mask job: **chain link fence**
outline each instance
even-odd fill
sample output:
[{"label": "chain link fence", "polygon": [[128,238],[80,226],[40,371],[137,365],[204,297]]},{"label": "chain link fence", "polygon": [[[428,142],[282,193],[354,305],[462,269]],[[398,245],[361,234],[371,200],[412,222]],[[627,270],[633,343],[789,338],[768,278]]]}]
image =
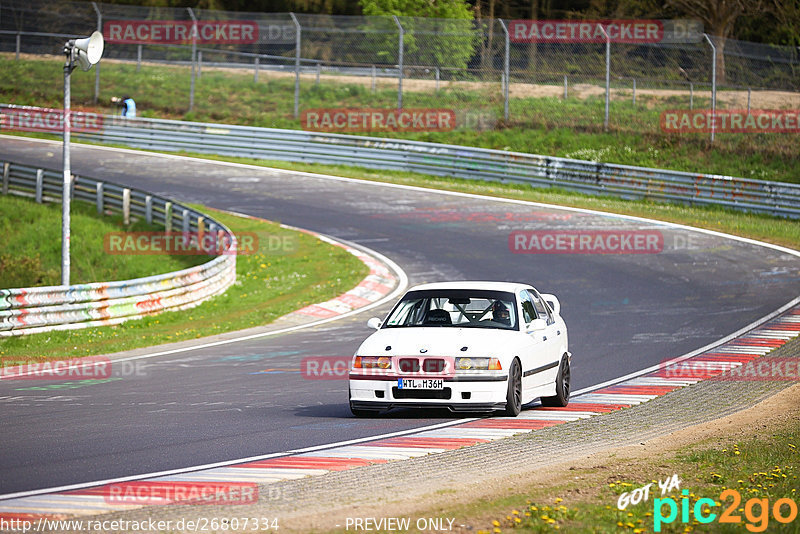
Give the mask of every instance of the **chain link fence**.
[{"label": "chain link fence", "polygon": [[[572,41],[528,39],[531,21],[431,19],[408,17],[363,17],[276,13],[244,13],[185,8],[162,8],[83,2],[57,2],[45,0],[0,0],[0,53],[60,55],[66,38],[100,29],[107,42],[102,69],[97,69],[94,96],[95,104],[101,99],[103,72],[117,65],[167,65],[185,70],[171,73],[187,82],[179,85],[186,110],[215,106],[214,101],[195,101],[195,93],[206,73],[220,69],[251,73],[255,82],[275,81],[267,108],[291,103],[291,128],[375,132],[399,119],[384,110],[441,110],[431,129],[467,128],[487,131],[500,125],[516,127],[572,127],[587,131],[619,129],[645,133],[659,129],[659,114],[668,109],[800,109],[800,58],[796,48],[750,43],[698,34],[695,39],[660,39],[656,42],[616,39],[610,36]],[[337,115],[329,110],[383,110],[382,115]],[[429,129],[430,123],[420,118],[415,129]],[[340,128],[341,116],[351,128]]]}]

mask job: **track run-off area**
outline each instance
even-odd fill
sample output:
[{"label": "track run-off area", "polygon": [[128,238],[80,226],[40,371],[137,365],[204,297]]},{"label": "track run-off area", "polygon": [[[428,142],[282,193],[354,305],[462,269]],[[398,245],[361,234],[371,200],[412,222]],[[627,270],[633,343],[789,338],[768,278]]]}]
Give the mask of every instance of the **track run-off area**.
[{"label": "track run-off area", "polygon": [[[183,201],[265,218],[366,247],[394,261],[412,284],[451,280],[522,281],[559,297],[570,334],[573,390],[588,390],[706,347],[786,306],[800,295],[800,254],[784,248],[681,226],[578,209],[205,160],[75,144],[72,148],[72,172],[134,187]],[[153,348],[141,375],[72,389],[40,391],[18,381],[0,381],[0,424],[4,430],[0,445],[0,496],[178,470],[317,447],[375,436],[396,435],[457,420],[447,411],[396,410],[378,419],[355,419],[348,409],[346,380],[308,380],[299,372],[302,358],[350,356],[370,331],[365,324],[369,316],[385,316],[394,300],[374,309],[291,332],[217,345],[164,354],[166,347]],[[61,143],[0,136],[0,159],[52,168],[60,168]],[[80,243],[72,242],[73,253],[80,253]]]}]

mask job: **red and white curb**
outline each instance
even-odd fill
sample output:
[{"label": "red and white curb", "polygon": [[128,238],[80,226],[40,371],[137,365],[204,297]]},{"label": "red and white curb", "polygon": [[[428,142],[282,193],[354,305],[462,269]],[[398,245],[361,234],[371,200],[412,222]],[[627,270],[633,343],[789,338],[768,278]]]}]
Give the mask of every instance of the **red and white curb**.
[{"label": "red and white curb", "polygon": [[[188,489],[204,484],[267,484],[393,461],[402,460],[469,446],[630,407],[700,381],[699,377],[686,377],[679,371],[673,373],[666,363],[635,377],[575,396],[569,406],[562,408],[538,407],[524,411],[516,418],[494,417],[437,425],[418,431],[362,440],[304,451],[294,451],[235,464],[147,478],[143,480],[121,480],[90,487],[0,500],[0,519],[34,520],[42,517],[58,519],[142,508],[141,504],[109,503],[109,496],[131,488],[150,495],[166,488]],[[706,379],[753,361],[779,347],[800,334],[800,304],[796,304],[784,313],[741,335],[703,352],[678,360],[681,365],[700,366]],[[382,285],[386,274],[376,266],[373,281]],[[323,309],[331,309],[339,304],[325,305]]]},{"label": "red and white curb", "polygon": [[370,268],[369,275],[362,280],[359,285],[343,294],[325,302],[310,305],[292,313],[288,317],[299,316],[318,318],[331,318],[364,307],[380,300],[392,292],[398,283],[398,279],[390,269],[371,255],[346,244],[331,239],[316,233],[310,233],[319,239],[331,245],[342,248],[356,257]]}]

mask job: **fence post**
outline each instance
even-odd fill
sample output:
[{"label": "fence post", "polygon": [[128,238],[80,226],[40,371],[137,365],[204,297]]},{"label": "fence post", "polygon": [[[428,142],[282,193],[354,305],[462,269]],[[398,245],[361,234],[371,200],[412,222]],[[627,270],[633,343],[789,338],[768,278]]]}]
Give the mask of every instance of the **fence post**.
[{"label": "fence post", "polygon": [[193,111],[194,101],[196,68],[197,42],[197,20],[191,7],[186,7],[187,10],[192,20],[191,47],[191,71],[190,92],[189,111]]},{"label": "fence post", "polygon": [[256,56],[254,60],[254,83],[258,83],[259,72],[260,64],[260,57]]},{"label": "fence post", "polygon": [[510,74],[510,37],[509,32],[504,20],[498,19],[502,27],[504,34],[504,43],[505,47],[504,54],[504,78],[505,82],[503,86],[504,112],[504,119],[507,123],[509,119],[509,96]]},{"label": "fence post", "polygon": [[10,163],[6,162],[3,166],[2,185],[2,193],[7,196],[8,193],[9,185]]},{"label": "fence post", "polygon": [[96,182],[96,206],[98,215],[102,215],[104,208],[104,182]]},{"label": "fence post", "polygon": [[564,85],[563,98],[565,101],[568,97],[568,75],[564,73]]},{"label": "fence post", "polygon": [[439,93],[438,92],[440,88],[440,67],[436,65],[435,70],[435,92]]},{"label": "fence post", "polygon": [[398,67],[399,71],[398,76],[398,109],[402,111],[403,105],[403,72],[404,38],[404,29],[397,16],[393,14],[393,18],[398,28],[399,33],[398,50]]},{"label": "fence post", "polygon": [[636,80],[637,79],[633,78],[633,85],[632,104],[635,105],[636,103]]},{"label": "fence post", "polygon": [[371,85],[371,89],[373,93],[375,92],[376,88],[376,69],[375,64],[371,65],[371,78],[372,76]]},{"label": "fence post", "polygon": [[610,37],[605,28],[601,25],[600,27],[606,39],[606,49],[605,82],[605,101],[604,124],[604,130],[608,132],[609,124],[609,112],[610,90]]},{"label": "fence post", "polygon": [[145,195],[145,219],[148,224],[152,224],[152,195]]},{"label": "fence post", "polygon": [[689,82],[690,90],[690,110],[694,109],[693,108],[693,83],[691,82]]},{"label": "fence post", "polygon": [[35,192],[35,199],[37,203],[42,203],[43,189],[43,169],[37,169],[36,173]]},{"label": "fence post", "polygon": [[139,72],[141,67],[142,53],[142,46],[140,43],[137,47],[137,65],[136,70],[137,74]]},{"label": "fence post", "polygon": [[203,53],[202,51],[198,51],[197,54],[197,79],[200,79],[202,75]]},{"label": "fence post", "polygon": [[[95,66],[95,82],[93,103],[97,104],[99,98],[100,80],[100,61]],[[102,24],[102,15],[95,1],[91,1],[92,5],[97,16],[97,31],[101,33],[103,29]]]},{"label": "fence post", "polygon": [[299,103],[300,81],[299,77],[300,73],[301,41],[301,35],[302,29],[300,24],[294,13],[289,12],[290,15],[295,26],[296,35],[295,44],[295,82],[294,105],[294,119],[298,118],[299,114]]},{"label": "fence post", "polygon": [[710,46],[712,51],[712,122],[710,140],[713,144],[715,138],[716,120],[716,48],[708,34],[704,33],[704,37]]},{"label": "fence post", "polygon": [[748,117],[750,115],[751,107],[751,89],[752,88],[748,87],[747,107],[747,113]]},{"label": "fence post", "polygon": [[16,47],[15,60],[19,60],[21,45],[21,33],[17,33],[16,36]]},{"label": "fence post", "polygon": [[321,63],[319,62],[317,63],[316,76],[316,80],[315,82],[316,86],[319,86],[320,80],[321,67]]}]

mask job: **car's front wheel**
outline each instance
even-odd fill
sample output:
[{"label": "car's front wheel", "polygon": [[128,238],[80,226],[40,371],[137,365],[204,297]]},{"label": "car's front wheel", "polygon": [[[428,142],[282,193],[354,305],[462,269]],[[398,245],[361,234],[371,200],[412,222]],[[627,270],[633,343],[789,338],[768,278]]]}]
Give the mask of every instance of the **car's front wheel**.
[{"label": "car's front wheel", "polygon": [[542,406],[551,407],[564,407],[568,405],[570,394],[570,366],[568,358],[564,356],[561,361],[556,379],[556,395],[549,397],[541,397]]},{"label": "car's front wheel", "polygon": [[509,370],[507,392],[506,408],[503,414],[507,416],[514,417],[518,416],[521,411],[522,401],[522,374],[520,364],[518,360],[514,359]]}]

